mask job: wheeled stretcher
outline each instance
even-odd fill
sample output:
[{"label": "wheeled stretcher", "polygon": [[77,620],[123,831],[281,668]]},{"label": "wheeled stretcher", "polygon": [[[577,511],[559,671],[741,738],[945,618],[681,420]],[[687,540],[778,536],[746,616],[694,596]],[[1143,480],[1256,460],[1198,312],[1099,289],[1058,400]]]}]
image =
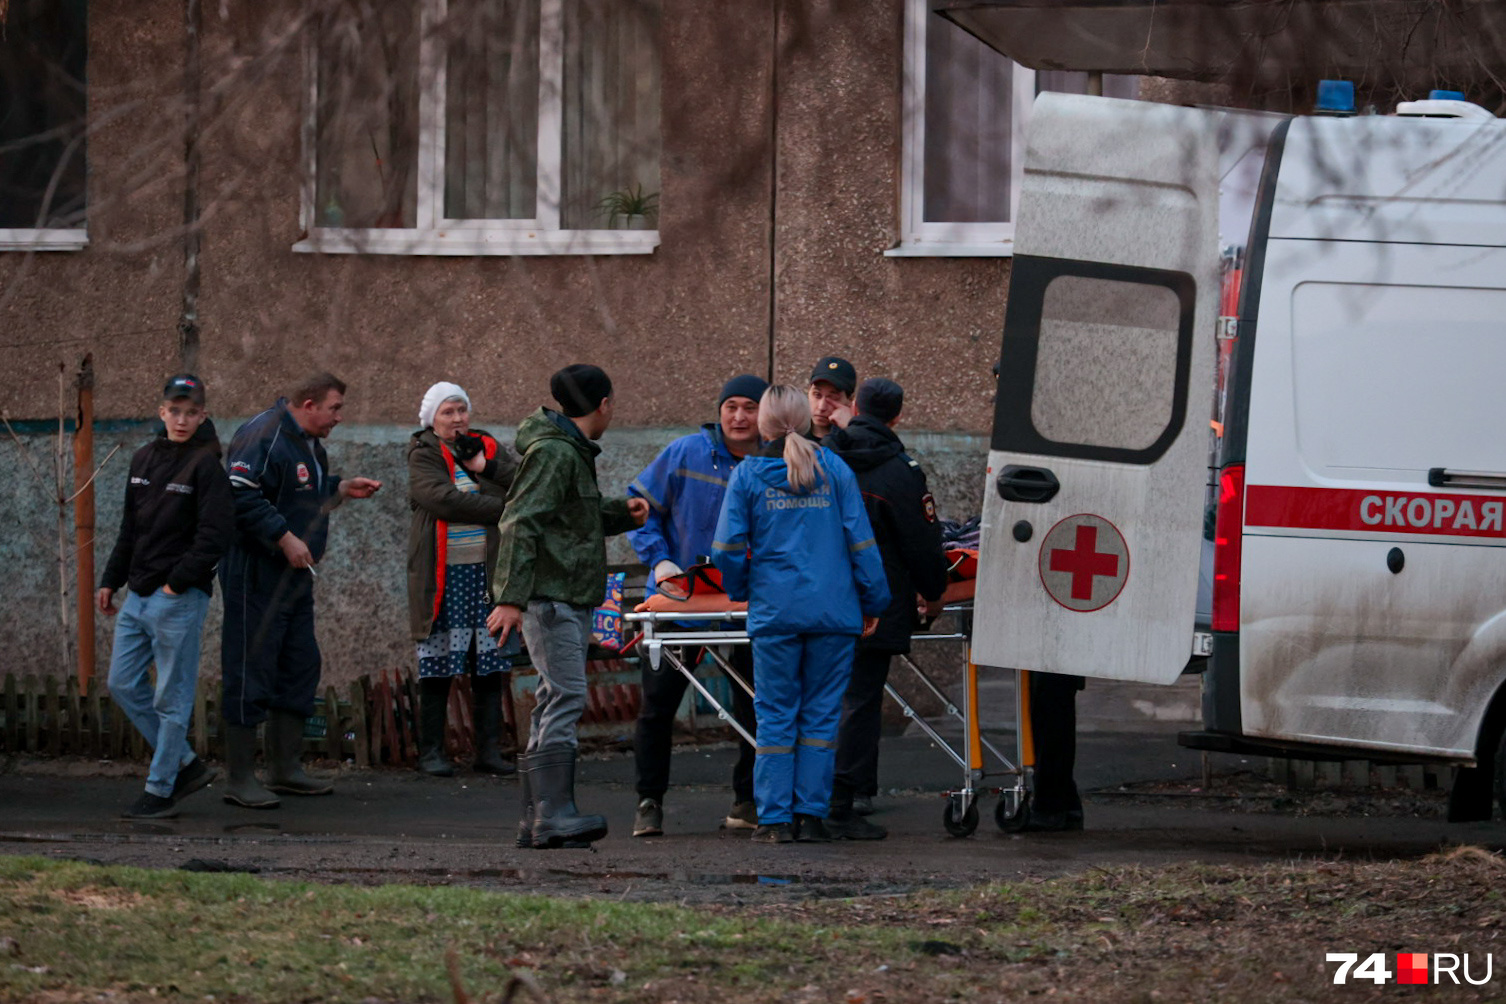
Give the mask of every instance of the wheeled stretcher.
[{"label": "wheeled stretcher", "polygon": [[[1028,802],[1034,757],[1029,715],[1028,673],[1018,670],[1015,689],[1016,749],[1012,758],[981,734],[977,668],[970,659],[970,645],[962,685],[963,695],[960,707],[909,654],[898,658],[943,705],[944,714],[961,722],[962,740],[955,747],[889,683],[885,690],[922,732],[961,769],[961,786],[947,791],[943,825],[948,833],[959,838],[973,834],[979,822],[978,801],[987,793],[999,794],[994,821],[1008,832],[1022,819]],[[707,612],[643,610],[624,614],[624,620],[642,632],[633,642],[653,672],[666,667],[681,674],[718,716],[752,746],[756,738],[743,729],[714,693],[694,674],[702,651],[738,686],[751,696],[754,687],[733,668],[728,657],[731,648],[752,643],[744,627],[747,615],[743,609]],[[914,643],[953,641],[970,643],[972,603],[948,604],[942,616],[955,625],[955,630],[916,633]],[[983,788],[984,780],[996,777],[1004,781],[1001,786]]]}]

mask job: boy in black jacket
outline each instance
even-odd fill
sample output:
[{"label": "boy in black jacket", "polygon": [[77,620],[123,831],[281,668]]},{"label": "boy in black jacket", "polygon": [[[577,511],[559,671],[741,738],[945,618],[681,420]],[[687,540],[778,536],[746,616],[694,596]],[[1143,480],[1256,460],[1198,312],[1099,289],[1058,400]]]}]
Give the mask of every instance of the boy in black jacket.
[{"label": "boy in black jacket", "polygon": [[[228,479],[220,465],[217,439],[198,435],[206,421],[204,387],[197,377],[182,373],[168,380],[158,412],[165,429],[132,457],[120,532],[104,571],[96,598],[99,611],[114,615],[113,594],[129,585],[116,627],[108,683],[113,698],[155,750],[143,795],[122,815],[140,820],[176,816],[180,799],[210,783],[215,774],[189,750],[186,740],[198,676],[201,636],[217,565],[234,532],[233,502]],[[147,668],[155,662],[155,688]]]}]

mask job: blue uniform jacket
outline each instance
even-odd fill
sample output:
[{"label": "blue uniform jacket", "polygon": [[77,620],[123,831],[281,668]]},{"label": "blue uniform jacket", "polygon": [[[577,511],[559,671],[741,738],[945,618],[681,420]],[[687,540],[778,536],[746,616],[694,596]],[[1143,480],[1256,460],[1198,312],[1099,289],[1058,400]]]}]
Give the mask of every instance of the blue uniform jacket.
[{"label": "blue uniform jacket", "polygon": [[[719,423],[707,423],[697,432],[675,440],[665,447],[628,487],[629,494],[643,497],[651,506],[645,525],[627,535],[640,560],[652,571],[658,561],[671,560],[683,569],[691,566],[699,556],[709,555],[728,482],[739,461],[726,447]],[[648,593],[658,592],[651,583],[647,588]]]},{"label": "blue uniform jacket", "polygon": [[280,557],[277,541],[289,530],[304,541],[316,561],[323,557],[327,536],[326,501],[338,492],[339,477],[329,473],[327,456],[319,438],[306,436],[288,409],[286,399],[279,399],[276,405],[251,419],[236,431],[225,458],[234,498],[237,544],[248,550],[261,550]]},{"label": "blue uniform jacket", "polygon": [[886,610],[890,599],[885,572],[856,479],[849,467],[828,449],[818,448],[817,457],[823,476],[810,491],[798,492],[790,487],[784,460],[770,456],[747,457],[733,473],[716,531],[712,555],[730,598],[749,602],[748,633],[753,637],[822,633],[860,635],[863,616],[878,616]]}]

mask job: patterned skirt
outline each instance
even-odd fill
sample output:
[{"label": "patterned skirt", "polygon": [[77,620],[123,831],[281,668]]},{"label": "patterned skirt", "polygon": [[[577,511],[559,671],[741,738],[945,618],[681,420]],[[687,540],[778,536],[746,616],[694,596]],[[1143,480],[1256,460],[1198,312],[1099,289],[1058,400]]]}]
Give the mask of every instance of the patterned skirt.
[{"label": "patterned skirt", "polygon": [[476,675],[485,675],[509,670],[512,665],[485,626],[486,618],[493,605],[485,588],[485,563],[446,565],[444,591],[439,611],[428,638],[416,643],[420,678],[451,677],[464,674],[473,659]]}]

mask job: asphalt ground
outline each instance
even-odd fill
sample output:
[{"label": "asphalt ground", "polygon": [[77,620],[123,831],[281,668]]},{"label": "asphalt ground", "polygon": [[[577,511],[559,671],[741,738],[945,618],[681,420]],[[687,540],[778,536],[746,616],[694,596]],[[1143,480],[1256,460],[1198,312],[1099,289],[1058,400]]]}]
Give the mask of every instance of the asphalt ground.
[{"label": "asphalt ground", "polygon": [[[1153,712],[1133,730],[1102,730],[1105,719],[1089,717],[1079,741],[1079,784],[1085,793],[1087,828],[1081,833],[1011,835],[994,826],[995,795],[982,796],[978,830],[964,840],[948,835],[942,824],[946,789],[961,785],[962,771],[925,737],[910,735],[885,739],[876,821],[890,829],[889,840],[765,846],[720,825],[730,802],[731,743],[677,748],[662,838],[630,837],[635,801],[632,754],[620,751],[588,755],[579,766],[578,799],[582,811],[605,813],[612,832],[591,849],[542,851],[514,847],[518,783],[461,771],[452,779],[432,779],[408,770],[339,768],[334,796],[285,799],[279,810],[250,811],[222,803],[217,785],[188,798],[177,819],[135,823],[117,816],[141,791],[142,767],[80,760],[10,760],[0,775],[0,854],[33,854],[127,865],[256,871],[264,875],[317,881],[440,883],[555,894],[694,901],[882,894],[1123,864],[1151,866],[1176,861],[1229,862],[1314,856],[1385,859],[1418,856],[1455,843],[1506,848],[1506,823],[1448,824],[1439,819],[1388,814],[1383,804],[1371,815],[1233,811],[1215,799],[1178,797],[1200,789],[1203,765],[1199,754],[1176,746],[1176,722],[1157,721]],[[1265,762],[1218,755],[1211,763],[1216,779],[1261,775]],[[1122,789],[1162,781],[1167,794],[1140,797]],[[1012,750],[1012,733],[991,730],[987,736],[1006,753]],[[984,787],[1009,781],[992,776]]]}]

